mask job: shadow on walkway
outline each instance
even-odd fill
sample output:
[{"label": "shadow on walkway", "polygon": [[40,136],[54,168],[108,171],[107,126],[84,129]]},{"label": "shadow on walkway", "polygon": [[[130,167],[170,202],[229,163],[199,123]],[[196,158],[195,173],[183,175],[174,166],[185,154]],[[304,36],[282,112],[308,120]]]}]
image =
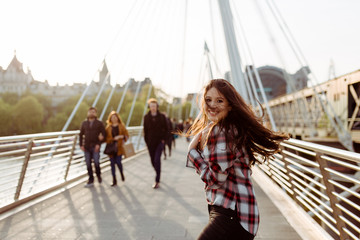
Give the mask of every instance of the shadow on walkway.
[{"label": "shadow on walkway", "polygon": [[[95,182],[94,188],[84,188],[82,184],[77,185],[41,202],[31,206],[5,219],[0,222],[0,239],[119,239],[150,240],[154,239],[165,240],[196,239],[208,220],[206,202],[203,190],[203,184],[194,170],[185,167],[187,144],[185,140],[180,138],[177,142],[176,147],[173,151],[172,156],[162,161],[161,185],[159,189],[151,189],[155,176],[155,172],[152,167],[147,152],[141,154],[124,164],[125,182],[118,182],[118,186],[114,187],[110,186],[112,179],[110,171],[102,173],[104,179],[102,184]],[[259,203],[261,218],[259,234],[256,239],[287,239],[296,240],[301,239],[289,225],[286,220],[262,190],[255,183],[255,189]]]}]

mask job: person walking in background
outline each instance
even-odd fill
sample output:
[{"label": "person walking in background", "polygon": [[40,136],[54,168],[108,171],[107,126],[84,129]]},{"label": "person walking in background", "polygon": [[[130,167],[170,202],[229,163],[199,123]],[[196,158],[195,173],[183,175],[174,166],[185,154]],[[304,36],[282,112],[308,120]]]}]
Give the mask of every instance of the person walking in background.
[{"label": "person walking in background", "polygon": [[180,119],[177,124],[176,127],[176,132],[183,132],[184,130],[184,124],[182,119]]},{"label": "person walking in background", "polygon": [[158,107],[158,103],[156,99],[150,98],[148,101],[149,112],[144,116],[144,136],[151,160],[152,165],[156,172],[155,183],[153,184],[153,188],[157,189],[160,185],[161,161],[161,156],[167,136],[168,131],[167,129],[167,125],[165,116],[159,112]]},{"label": "person walking in background", "polygon": [[265,161],[278,151],[280,142],[289,138],[286,134],[272,132],[261,124],[262,119],[256,116],[235,89],[228,81],[221,79],[214,79],[206,86],[202,98],[201,112],[185,136],[194,136],[189,145],[187,158],[188,162],[194,166],[197,172],[205,183],[205,190],[209,213],[209,222],[200,235],[198,239],[202,240],[209,239],[253,239],[257,232],[259,224],[259,214],[254,191],[250,177],[251,173],[250,167],[261,157]]},{"label": "person walking in background", "polygon": [[[186,120],[184,126],[184,131],[186,134],[189,130],[192,124],[192,119],[190,118]],[[186,136],[186,141],[189,142],[191,141],[189,140],[191,140],[189,136],[191,135],[188,134],[187,138]]]},{"label": "person walking in background", "polygon": [[176,138],[178,138],[178,133],[176,132],[177,130],[177,122],[176,118],[173,118],[171,122],[172,124],[172,130],[173,128],[172,137],[172,142],[174,149],[176,146]]},{"label": "person walking in background", "polygon": [[92,165],[92,158],[94,162],[96,173],[99,183],[102,183],[100,164],[100,148],[101,144],[104,139],[105,135],[105,129],[103,123],[97,119],[97,111],[95,107],[90,107],[87,113],[87,120],[83,121],[80,129],[80,133],[79,142],[81,150],[84,151],[86,164],[87,166],[87,170],[89,178],[87,183],[84,187],[89,187],[93,186],[94,179]]},{"label": "person walking in background", "polygon": [[115,155],[109,155],[111,166],[111,171],[113,178],[113,182],[111,186],[116,186],[117,184],[116,173],[116,166],[114,165],[117,165],[120,172],[121,177],[122,181],[125,181],[125,179],[123,171],[123,167],[121,162],[123,157],[121,156],[125,154],[125,151],[123,145],[127,140],[129,137],[129,135],[127,130],[119,115],[116,111],[111,111],[106,122],[107,122],[106,131],[106,143],[111,143],[115,141],[117,141],[117,154]]},{"label": "person walking in background", "polygon": [[172,123],[170,119],[167,115],[166,113],[163,113],[165,117],[167,125],[167,135],[164,146],[164,151],[163,149],[164,155],[164,159],[165,161],[167,156],[166,153],[166,145],[168,148],[169,157],[171,157],[172,144],[173,138],[173,130]]}]

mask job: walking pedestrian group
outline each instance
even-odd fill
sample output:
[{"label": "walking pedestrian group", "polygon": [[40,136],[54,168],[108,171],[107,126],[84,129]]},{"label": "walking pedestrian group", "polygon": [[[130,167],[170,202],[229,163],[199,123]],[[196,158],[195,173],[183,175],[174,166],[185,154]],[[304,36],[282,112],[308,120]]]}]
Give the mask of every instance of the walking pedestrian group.
[{"label": "walking pedestrian group", "polygon": [[[166,160],[166,145],[169,157],[178,134],[185,136],[189,144],[187,158],[187,165],[194,168],[205,185],[205,193],[209,215],[209,221],[197,239],[203,240],[220,239],[239,239],[250,240],[255,238],[259,225],[259,212],[251,178],[251,168],[256,162],[261,163],[269,159],[278,151],[281,142],[289,138],[287,134],[275,132],[265,127],[262,123],[262,117],[258,117],[230,83],[223,79],[213,79],[205,86],[201,99],[200,113],[195,120],[189,119],[185,123],[172,121],[164,114],[159,111],[159,105],[157,100],[153,98],[148,100],[148,113],[143,117],[144,127],[144,138],[149,154],[151,164],[155,172],[155,178],[152,186],[155,190],[160,187],[161,167],[161,156],[163,152]],[[124,170],[122,164],[122,157],[125,153],[124,144],[129,138],[129,134],[118,113],[113,110],[108,116],[106,128],[97,118],[96,108],[91,107],[88,111],[86,120],[82,123],[80,131],[80,146],[84,153],[89,178],[86,187],[93,186],[94,182],[92,167],[92,159],[94,163],[98,182],[102,182],[99,160],[101,142],[107,142],[106,150],[110,160],[113,181],[111,186],[117,186],[116,167],[118,167],[122,181],[125,181]]]}]

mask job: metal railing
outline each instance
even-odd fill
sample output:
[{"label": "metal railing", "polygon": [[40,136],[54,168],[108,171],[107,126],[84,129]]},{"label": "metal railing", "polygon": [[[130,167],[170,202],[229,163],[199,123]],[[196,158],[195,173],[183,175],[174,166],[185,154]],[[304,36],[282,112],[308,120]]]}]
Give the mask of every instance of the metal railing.
[{"label": "metal railing", "polygon": [[281,152],[274,155],[274,161],[270,161],[265,164],[258,165],[259,167],[317,222],[335,239],[359,239],[360,231],[360,154],[316,144],[293,139],[291,139],[281,144]]},{"label": "metal railing", "polygon": [[[293,139],[281,143],[281,152],[274,155],[274,160],[258,166],[262,170],[335,239],[360,239],[360,154]],[[68,131],[6,137],[0,137],[0,172],[2,181],[0,181],[0,213],[53,190],[77,180],[83,178],[87,175],[86,166],[83,152],[79,149],[78,138],[79,131]],[[142,133],[142,127],[128,127],[130,138],[137,151],[144,148]],[[101,154],[101,168],[109,166],[108,156]]]},{"label": "metal railing", "polygon": [[[82,178],[87,175],[87,171],[83,152],[79,146],[79,131],[67,131],[65,132],[56,132],[24,135],[5,137],[0,137],[0,174],[1,178],[0,185],[0,213],[4,212],[25,202]],[[136,152],[144,148],[142,135],[143,127],[128,127],[130,137],[130,141],[136,148]],[[108,156],[101,153],[100,162],[101,168],[109,166]],[[102,144],[101,152],[103,152],[104,144]]]}]

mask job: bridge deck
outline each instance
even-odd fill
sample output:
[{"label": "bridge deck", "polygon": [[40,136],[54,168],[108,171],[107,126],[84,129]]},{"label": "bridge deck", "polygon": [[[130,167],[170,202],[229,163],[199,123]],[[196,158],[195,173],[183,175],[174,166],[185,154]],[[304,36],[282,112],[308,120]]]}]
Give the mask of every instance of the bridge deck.
[{"label": "bridge deck", "polygon": [[[0,220],[0,239],[137,239],[149,240],[154,239],[195,239],[206,224],[208,218],[202,183],[193,169],[185,168],[185,157],[187,144],[184,139],[178,139],[172,157],[162,161],[161,187],[155,190],[151,188],[154,178],[154,171],[151,167],[147,151],[124,163],[126,181],[119,183],[117,187],[111,187],[111,171],[103,171],[104,180],[102,184],[95,183],[94,188],[84,188],[82,183],[66,189],[47,199],[31,205],[16,213]],[[261,213],[261,221],[259,233],[256,239],[279,239],[296,240],[301,238],[274,204],[255,181],[255,189]]]}]

